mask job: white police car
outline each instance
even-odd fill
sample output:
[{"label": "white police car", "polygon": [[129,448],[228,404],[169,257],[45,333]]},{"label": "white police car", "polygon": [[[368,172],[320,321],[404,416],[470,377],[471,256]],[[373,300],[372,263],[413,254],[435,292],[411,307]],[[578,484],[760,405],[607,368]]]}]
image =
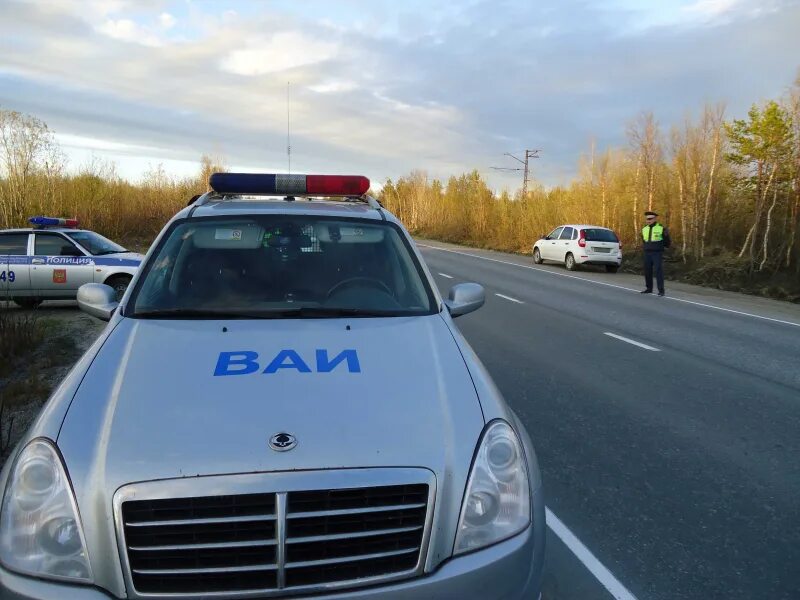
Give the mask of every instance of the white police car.
[{"label": "white police car", "polygon": [[481,307],[485,291],[477,284],[456,284],[444,301],[410,236],[397,219],[366,194],[370,183],[365,177],[214,174],[213,189],[176,215],[162,231],[120,303],[104,284],[86,284],[77,292],[80,307],[110,324],[59,387],[0,475],[0,596],[4,598],[67,598],[78,600],[121,598],[261,598],[306,596],[331,600],[538,598],[544,556],[545,514],[538,463],[529,436],[452,320]]},{"label": "white police car", "polygon": [[128,251],[117,244],[94,232],[79,229],[77,220],[38,216],[28,219],[34,228],[0,230],[0,301],[10,299],[23,307],[33,307],[45,300],[75,299],[79,287],[84,284],[94,282],[107,284],[116,290],[117,298],[121,297],[143,259],[142,255]]}]

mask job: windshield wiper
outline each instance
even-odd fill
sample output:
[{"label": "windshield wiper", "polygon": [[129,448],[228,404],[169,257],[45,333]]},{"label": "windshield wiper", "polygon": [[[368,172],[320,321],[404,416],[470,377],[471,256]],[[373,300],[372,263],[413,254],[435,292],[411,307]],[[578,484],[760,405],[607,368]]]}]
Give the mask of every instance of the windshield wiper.
[{"label": "windshield wiper", "polygon": [[274,318],[271,313],[253,313],[224,310],[180,308],[171,308],[169,309],[154,309],[134,312],[131,316],[135,318],[193,318],[216,319],[251,319]]},{"label": "windshield wiper", "polygon": [[156,309],[133,312],[131,316],[135,318],[174,318],[237,319],[271,319],[294,318],[330,318],[353,317],[375,317],[404,316],[396,311],[380,311],[351,308],[296,307],[290,308],[244,311],[184,308]]},{"label": "windshield wiper", "polygon": [[121,250],[106,250],[95,253],[95,256],[99,256],[111,254],[124,253],[128,252],[127,250],[123,249]]},{"label": "windshield wiper", "polygon": [[286,317],[315,318],[359,317],[377,317],[400,316],[397,311],[385,310],[374,310],[355,308],[338,308],[316,307],[297,307],[299,308],[283,309],[276,312]]}]

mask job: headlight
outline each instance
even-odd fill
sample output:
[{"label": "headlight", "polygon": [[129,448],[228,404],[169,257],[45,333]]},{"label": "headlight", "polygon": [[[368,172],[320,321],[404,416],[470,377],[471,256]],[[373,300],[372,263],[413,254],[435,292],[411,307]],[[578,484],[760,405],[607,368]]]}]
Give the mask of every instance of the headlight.
[{"label": "headlight", "polygon": [[530,497],[526,462],[519,439],[511,427],[503,421],[495,421],[488,426],[484,433],[472,468],[463,502],[453,554],[468,552],[497,542],[512,536],[525,529],[530,522]]},{"label": "headlight", "polygon": [[87,583],[92,581],[83,533],[76,505],[65,470],[52,443],[43,439],[36,439],[27,445],[19,455],[7,481],[0,517],[0,560],[7,568],[26,574]]}]

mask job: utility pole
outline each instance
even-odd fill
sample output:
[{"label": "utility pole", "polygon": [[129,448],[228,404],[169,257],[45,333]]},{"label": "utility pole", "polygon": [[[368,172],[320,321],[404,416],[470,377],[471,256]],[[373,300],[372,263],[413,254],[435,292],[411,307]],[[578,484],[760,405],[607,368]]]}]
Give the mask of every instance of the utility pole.
[{"label": "utility pole", "polygon": [[504,155],[512,158],[524,166],[520,168],[490,167],[493,169],[501,171],[523,171],[523,179],[522,195],[523,199],[527,196],[527,192],[529,180],[529,160],[532,158],[538,158],[539,149],[534,150],[526,149],[524,152],[524,160],[510,153],[504,153]]}]

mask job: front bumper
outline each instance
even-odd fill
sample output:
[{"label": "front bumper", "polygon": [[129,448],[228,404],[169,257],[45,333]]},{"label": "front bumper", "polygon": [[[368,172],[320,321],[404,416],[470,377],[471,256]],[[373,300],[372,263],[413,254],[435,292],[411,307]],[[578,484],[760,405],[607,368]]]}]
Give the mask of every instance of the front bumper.
[{"label": "front bumper", "polygon": [[[543,536],[534,533],[534,527],[530,527],[519,535],[483,550],[448,560],[434,572],[425,576],[388,585],[349,591],[328,595],[314,595],[312,600],[342,600],[349,598],[364,600],[409,600],[423,598],[427,600],[461,599],[502,600],[530,599],[538,598],[543,558]],[[69,585],[22,576],[9,572],[0,565],[0,598],[7,600],[109,600],[115,598],[96,587]],[[536,525],[544,528],[544,519]]]}]

